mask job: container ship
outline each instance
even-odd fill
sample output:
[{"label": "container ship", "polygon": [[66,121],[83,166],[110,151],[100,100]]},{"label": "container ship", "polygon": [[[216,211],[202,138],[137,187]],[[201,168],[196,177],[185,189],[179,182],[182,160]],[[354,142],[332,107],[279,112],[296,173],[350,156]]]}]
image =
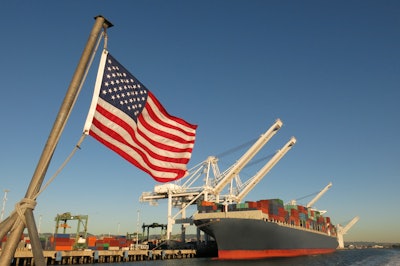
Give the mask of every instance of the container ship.
[{"label": "container ship", "polygon": [[[247,195],[291,148],[297,142],[293,136],[282,148],[278,150],[256,174],[244,182],[239,177],[239,173],[277,132],[283,124],[278,118],[275,123],[232,165],[224,172],[219,172],[218,158],[211,156],[192,171],[183,184],[168,184],[155,187],[154,192],[147,192],[142,194],[141,201],[153,202],[163,198],[168,200],[168,215],[167,236],[172,232],[172,223],[193,223],[201,230],[214,239],[217,245],[219,259],[252,259],[274,257],[284,257],[330,253],[335,251],[337,247],[343,247],[343,235],[358,220],[357,216],[345,227],[331,225],[330,217],[325,217],[323,212],[313,209],[314,203],[332,186],[330,182],[317,196],[304,206],[300,205],[293,201],[285,205],[281,199],[260,200],[256,202],[243,200]],[[189,219],[185,219],[183,211],[193,204],[198,204],[197,212]],[[198,187],[191,187],[200,177],[204,180],[204,186]],[[173,206],[182,208],[174,217],[171,212]],[[180,212],[182,219],[173,220]]]},{"label": "container ship", "polygon": [[201,230],[215,239],[218,245],[218,259],[256,259],[276,257],[288,257],[332,253],[338,248],[337,228],[331,222],[329,217],[324,217],[322,212],[296,204],[290,204],[284,205],[281,199],[268,199],[255,202],[248,201],[244,203],[230,204],[222,204],[204,201],[198,204],[198,211],[193,217],[195,225]]}]

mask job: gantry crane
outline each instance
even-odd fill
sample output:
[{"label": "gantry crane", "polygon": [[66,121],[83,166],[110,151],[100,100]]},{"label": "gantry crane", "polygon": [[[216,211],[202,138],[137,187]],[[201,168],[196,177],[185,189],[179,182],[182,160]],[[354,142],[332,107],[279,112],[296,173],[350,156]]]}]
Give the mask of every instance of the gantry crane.
[{"label": "gantry crane", "polygon": [[[68,228],[72,228],[68,225],[67,221],[72,220],[77,220],[78,222],[75,238],[74,248],[84,248],[87,246],[86,241],[87,233],[88,215],[71,215],[70,211],[62,214],[57,214],[57,215],[55,219],[56,223],[55,234],[56,236],[58,234],[58,230],[59,228],[63,228],[63,234],[65,234],[67,229]],[[82,225],[83,227],[83,232],[80,231],[80,226]]]},{"label": "gantry crane", "polygon": [[345,227],[343,227],[339,224],[337,224],[337,233],[338,245],[339,243],[338,248],[344,248],[344,244],[343,235],[347,233],[347,232],[354,224],[358,222],[359,218],[359,216],[355,216]]},{"label": "gantry crane", "polygon": [[143,223],[142,227],[143,231],[143,237],[145,234],[145,230],[147,227],[147,233],[146,240],[149,241],[149,229],[152,228],[161,228],[160,240],[164,240],[163,239],[165,236],[165,230],[167,229],[167,225],[165,224],[154,223],[150,224],[147,225]]},{"label": "gantry crane", "polygon": [[[143,192],[140,198],[141,203],[145,201],[155,205],[159,199],[168,199],[168,213],[167,240],[169,240],[172,232],[172,225],[176,223],[182,224],[182,232],[184,232],[184,227],[191,223],[191,219],[186,218],[186,209],[200,200],[212,201],[219,202],[223,201],[238,202],[238,199],[242,200],[254,187],[263,177],[284,155],[297,141],[294,137],[280,150],[276,153],[272,159],[249,181],[242,183],[239,177],[239,173],[261,149],[277,132],[282,126],[281,120],[277,119],[275,123],[255,142],[247,152],[245,152],[239,160],[225,171],[221,173],[217,164],[218,158],[211,156],[204,161],[189,170],[189,175],[183,179],[179,180],[174,183],[169,183],[155,186],[153,192]],[[231,188],[234,181],[236,181],[236,186],[242,189],[234,192],[232,187],[228,195],[221,195],[221,193],[228,184],[231,183]],[[181,209],[172,217],[172,207],[174,206]],[[203,180],[203,184],[195,186],[198,181]],[[180,219],[176,218],[181,215]]]}]

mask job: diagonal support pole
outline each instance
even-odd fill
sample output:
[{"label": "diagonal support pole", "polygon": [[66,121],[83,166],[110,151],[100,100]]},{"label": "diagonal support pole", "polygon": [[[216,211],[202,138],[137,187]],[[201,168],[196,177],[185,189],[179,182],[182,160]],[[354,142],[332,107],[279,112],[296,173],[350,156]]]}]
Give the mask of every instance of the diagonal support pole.
[{"label": "diagonal support pole", "polygon": [[0,257],[0,266],[10,266],[24,228],[27,227],[32,243],[32,250],[35,257],[35,264],[41,266],[45,265],[42,249],[34,220],[33,211],[34,205],[23,203],[26,201],[31,203],[35,201],[42,184],[49,165],[62,132],[66,124],[78,94],[80,85],[82,83],[87,66],[102,28],[112,27],[113,25],[101,16],[97,16],[93,27],[70,84],[53,126],[42,153],[24,199],[21,201],[20,208],[11,214],[5,221],[0,224],[0,240],[8,233],[7,241]]}]

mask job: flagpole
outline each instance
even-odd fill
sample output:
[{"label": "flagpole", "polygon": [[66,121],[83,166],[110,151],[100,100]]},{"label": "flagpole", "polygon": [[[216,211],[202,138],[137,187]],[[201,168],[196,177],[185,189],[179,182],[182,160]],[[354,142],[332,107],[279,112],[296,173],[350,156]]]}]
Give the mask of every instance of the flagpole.
[{"label": "flagpole", "polygon": [[40,266],[45,265],[42,248],[40,242],[33,214],[33,209],[35,204],[36,196],[40,189],[52,157],[62,132],[65,126],[78,94],[80,85],[83,80],[85,71],[88,66],[88,63],[95,47],[96,41],[99,37],[102,28],[112,27],[113,25],[102,16],[97,16],[93,27],[70,84],[56,118],[51,131],[44,148],[24,198],[15,212],[7,219],[5,223],[0,224],[8,227],[2,228],[0,238],[1,240],[8,231],[10,233],[0,257],[0,266],[9,266],[13,258],[20,238],[25,228],[24,220],[26,220],[29,236],[33,241],[32,250],[35,260],[35,264]]}]

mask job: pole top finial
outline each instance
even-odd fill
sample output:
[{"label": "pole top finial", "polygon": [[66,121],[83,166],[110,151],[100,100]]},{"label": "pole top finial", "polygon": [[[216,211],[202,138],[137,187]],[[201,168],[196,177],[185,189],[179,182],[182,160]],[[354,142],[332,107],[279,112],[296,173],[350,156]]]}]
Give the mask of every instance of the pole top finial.
[{"label": "pole top finial", "polygon": [[104,23],[107,28],[110,28],[114,26],[112,23],[103,16],[102,15],[98,15],[93,18],[98,19],[96,18],[100,17],[104,18]]}]

